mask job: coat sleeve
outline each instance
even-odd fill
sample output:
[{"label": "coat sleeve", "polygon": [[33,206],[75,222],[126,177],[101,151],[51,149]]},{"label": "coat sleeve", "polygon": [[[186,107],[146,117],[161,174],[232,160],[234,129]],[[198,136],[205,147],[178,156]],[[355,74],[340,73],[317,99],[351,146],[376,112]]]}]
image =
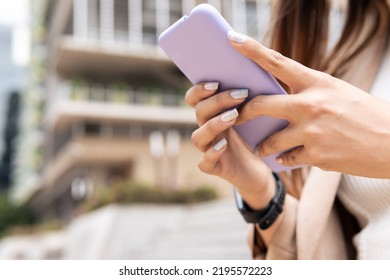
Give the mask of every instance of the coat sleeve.
[{"label": "coat sleeve", "polygon": [[249,246],[252,253],[252,257],[255,259],[297,259],[296,232],[296,222],[298,203],[297,199],[288,194],[285,201],[284,210],[285,212],[279,227],[276,232],[271,241],[267,246],[262,239],[261,234],[261,229],[256,225],[251,225],[249,230],[248,239]]}]

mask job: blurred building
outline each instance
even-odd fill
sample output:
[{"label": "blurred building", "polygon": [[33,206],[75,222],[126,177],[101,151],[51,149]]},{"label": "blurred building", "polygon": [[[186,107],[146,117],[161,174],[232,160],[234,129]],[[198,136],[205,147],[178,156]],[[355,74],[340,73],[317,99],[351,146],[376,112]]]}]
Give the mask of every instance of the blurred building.
[{"label": "blurred building", "polygon": [[[37,68],[30,98],[36,110],[24,115],[24,133],[20,143],[18,179],[14,189],[14,199],[27,202],[44,218],[58,217],[69,218],[80,200],[95,188],[111,185],[119,180],[135,180],[168,187],[190,186],[206,183],[230,190],[227,184],[216,178],[201,173],[195,166],[201,155],[190,143],[191,132],[197,127],[193,110],[184,104],[184,93],[190,84],[156,45],[158,36],[163,30],[189,12],[197,4],[207,1],[221,11],[236,30],[258,37],[262,36],[268,17],[268,1],[262,0],[197,1],[191,0],[70,0],[46,1],[33,1],[34,27],[33,59]],[[36,127],[36,131],[30,131],[32,126]]]},{"label": "blurred building", "polygon": [[18,130],[17,130],[20,100],[20,92],[25,85],[26,75],[26,69],[15,61],[14,46],[17,42],[15,40],[15,27],[10,25],[0,25],[0,190],[8,189],[11,185],[13,164],[15,153],[15,148],[14,141],[16,138]]}]

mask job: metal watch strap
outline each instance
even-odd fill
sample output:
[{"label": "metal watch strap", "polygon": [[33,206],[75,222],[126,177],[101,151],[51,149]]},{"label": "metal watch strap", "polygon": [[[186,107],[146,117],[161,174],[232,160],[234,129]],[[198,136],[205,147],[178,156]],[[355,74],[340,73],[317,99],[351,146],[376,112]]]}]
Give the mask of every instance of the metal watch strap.
[{"label": "metal watch strap", "polygon": [[272,199],[267,207],[260,210],[255,210],[251,209],[238,193],[235,187],[235,198],[237,206],[247,223],[257,223],[262,230],[269,228],[275,221],[279,215],[283,210],[283,206],[285,198],[286,192],[285,187],[282,181],[277,174],[273,172],[274,177],[276,185],[276,192],[274,198]]}]

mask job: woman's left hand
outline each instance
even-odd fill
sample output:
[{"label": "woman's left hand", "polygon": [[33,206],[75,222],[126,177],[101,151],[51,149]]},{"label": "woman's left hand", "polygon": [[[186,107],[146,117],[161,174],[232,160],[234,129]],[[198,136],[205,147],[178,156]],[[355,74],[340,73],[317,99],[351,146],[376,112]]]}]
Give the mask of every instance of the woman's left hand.
[{"label": "woman's left hand", "polygon": [[201,171],[210,174],[215,175],[227,181],[236,186],[247,203],[254,209],[260,209],[265,207],[275,192],[275,183],[269,169],[262,161],[259,157],[254,154],[248,146],[241,138],[232,127],[235,123],[236,119],[238,115],[237,110],[227,110],[242,103],[247,95],[247,90],[232,90],[216,93],[216,83],[202,83],[196,85],[189,89],[186,95],[186,102],[195,108],[196,116],[199,127],[192,135],[192,141],[195,147],[203,153],[198,165]]}]

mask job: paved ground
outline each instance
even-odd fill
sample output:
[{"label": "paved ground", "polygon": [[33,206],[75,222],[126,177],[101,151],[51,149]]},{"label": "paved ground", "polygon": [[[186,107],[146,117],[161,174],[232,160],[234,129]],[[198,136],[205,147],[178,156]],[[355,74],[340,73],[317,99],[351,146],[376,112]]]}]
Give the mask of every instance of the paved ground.
[{"label": "paved ground", "polygon": [[246,243],[246,225],[237,211],[231,199],[188,206],[139,205],[127,206],[111,205],[76,219],[62,232],[41,236],[11,238],[0,241],[0,259],[20,258],[33,259],[47,258],[52,259],[181,259],[250,259]]}]

